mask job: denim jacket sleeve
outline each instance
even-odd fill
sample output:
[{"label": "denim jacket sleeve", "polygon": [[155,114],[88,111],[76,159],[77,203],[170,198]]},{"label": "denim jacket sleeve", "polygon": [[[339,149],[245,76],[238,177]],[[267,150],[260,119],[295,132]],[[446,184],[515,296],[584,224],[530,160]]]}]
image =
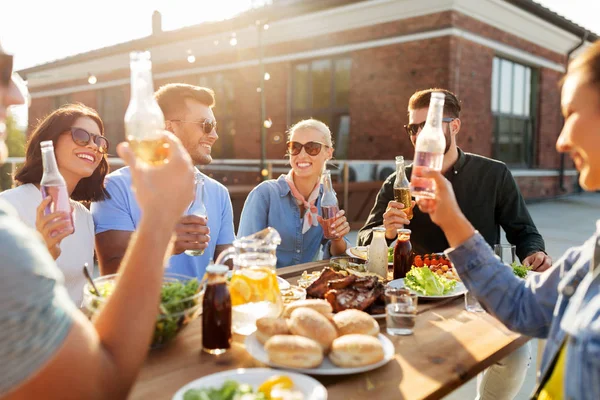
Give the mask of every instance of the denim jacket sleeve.
[{"label": "denim jacket sleeve", "polygon": [[269,193],[263,190],[262,185],[259,185],[250,192],[244,204],[240,219],[237,238],[243,237],[257,232],[268,227],[268,217],[270,201],[269,200]]},{"label": "denim jacket sleeve", "polygon": [[526,280],[516,277],[510,268],[506,267],[494,254],[492,250],[480,234],[477,233],[456,248],[447,250],[446,253],[452,262],[466,287],[475,295],[485,309],[494,315],[510,329],[528,336],[543,338],[548,336],[553,317],[553,313],[559,294],[557,288],[560,280],[576,261],[579,256],[577,249],[570,250],[548,270],[540,274],[531,274]]}]

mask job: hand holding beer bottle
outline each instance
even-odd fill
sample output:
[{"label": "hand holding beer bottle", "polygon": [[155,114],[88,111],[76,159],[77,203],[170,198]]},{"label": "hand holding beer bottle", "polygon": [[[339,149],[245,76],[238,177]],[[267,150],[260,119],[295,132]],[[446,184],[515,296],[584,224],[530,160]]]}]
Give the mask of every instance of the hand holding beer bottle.
[{"label": "hand holding beer bottle", "polygon": [[131,79],[131,99],[125,115],[125,122],[126,138],[137,157],[150,165],[164,163],[168,155],[168,143],[162,134],[165,127],[165,121],[163,113],[154,97],[153,81],[151,67],[150,52],[131,52],[130,57]]},{"label": "hand holding beer bottle", "polygon": [[390,201],[383,217],[384,226],[386,230],[386,238],[390,240],[396,238],[398,229],[404,228],[404,226],[409,224],[413,216],[413,208],[415,204],[411,197],[411,193],[408,180],[405,173],[404,157],[400,156],[396,156],[396,178],[393,186],[394,194],[394,201]]}]

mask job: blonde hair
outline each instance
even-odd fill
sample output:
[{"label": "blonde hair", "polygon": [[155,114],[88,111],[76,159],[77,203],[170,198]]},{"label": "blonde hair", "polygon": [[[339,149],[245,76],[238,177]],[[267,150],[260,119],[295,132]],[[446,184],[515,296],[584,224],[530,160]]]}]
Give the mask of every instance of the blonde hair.
[{"label": "blonde hair", "polygon": [[307,120],[302,120],[292,126],[288,131],[288,141],[290,141],[292,136],[294,132],[305,129],[313,129],[319,132],[323,135],[324,143],[325,144],[330,147],[333,147],[332,135],[330,129],[326,124],[321,121],[314,119],[305,119]]}]

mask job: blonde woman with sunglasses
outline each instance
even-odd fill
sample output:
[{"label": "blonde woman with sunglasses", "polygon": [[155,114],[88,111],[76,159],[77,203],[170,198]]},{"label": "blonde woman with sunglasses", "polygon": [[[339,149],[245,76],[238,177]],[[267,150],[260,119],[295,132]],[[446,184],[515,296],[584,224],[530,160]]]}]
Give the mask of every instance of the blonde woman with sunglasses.
[{"label": "blonde woman with sunglasses", "polygon": [[[81,303],[83,286],[85,281],[81,268],[86,262],[91,268],[94,264],[94,228],[91,212],[80,202],[100,201],[107,197],[103,182],[109,168],[106,158],[109,144],[104,135],[103,123],[95,110],[80,104],[70,104],[57,109],[42,120],[32,133],[27,145],[25,162],[15,175],[17,187],[0,193],[0,197],[10,203],[17,211],[21,220],[27,225],[37,230],[42,236],[50,253],[65,276],[65,284],[72,299],[77,305]],[[52,140],[59,170],[66,182],[73,214],[74,230],[66,227],[70,225],[67,216],[60,212],[44,215],[44,209],[50,204],[51,198],[42,199],[39,185],[43,172],[40,143],[47,140]]]},{"label": "blonde woman with sunglasses", "polygon": [[249,194],[242,211],[238,233],[238,237],[243,237],[268,227],[274,227],[281,236],[282,241],[277,250],[277,268],[313,261],[317,259],[322,245],[325,258],[345,253],[348,243],[345,238],[350,229],[343,210],[339,211],[333,226],[336,233],[336,239],[325,240],[322,225],[323,221],[320,215],[320,202],[322,194],[321,176],[328,160],[332,158],[334,149],[329,128],[323,122],[313,119],[307,119],[299,122],[289,129],[287,148],[291,169],[288,174],[282,175],[277,179],[264,182],[259,185]]}]

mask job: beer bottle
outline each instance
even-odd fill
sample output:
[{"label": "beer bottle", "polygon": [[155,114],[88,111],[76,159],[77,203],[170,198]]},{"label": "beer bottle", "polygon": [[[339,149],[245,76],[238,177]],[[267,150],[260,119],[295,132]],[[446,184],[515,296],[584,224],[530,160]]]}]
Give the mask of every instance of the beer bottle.
[{"label": "beer bottle", "polygon": [[[195,172],[195,198],[188,208],[187,215],[195,215],[203,217],[207,217],[207,211],[204,202],[204,178],[200,172]],[[200,250],[191,249],[193,250],[186,250],[185,253],[190,256],[200,256],[204,254],[204,249]]]},{"label": "beer bottle", "polygon": [[42,157],[43,173],[40,183],[40,191],[44,199],[49,196],[52,198],[52,202],[48,205],[44,211],[44,215],[48,215],[57,211],[61,211],[65,213],[69,216],[70,223],[70,227],[66,228],[74,232],[74,225],[73,221],[69,195],[66,183],[58,168],[52,140],[40,142],[41,153]]},{"label": "beer bottle", "polygon": [[324,239],[335,239],[338,237],[332,232],[331,225],[336,221],[336,216],[339,211],[338,201],[334,190],[331,178],[331,174],[329,170],[325,170],[322,177],[323,187],[323,193],[320,204],[321,208],[322,217],[324,221],[323,227],[324,231]]},{"label": "beer bottle", "polygon": [[424,127],[416,139],[415,150],[410,187],[413,196],[417,198],[421,197],[435,199],[435,182],[430,178],[423,178],[422,173],[431,170],[440,171],[442,167],[444,154],[446,146],[446,142],[442,127],[445,96],[443,92],[432,92],[426,122]]},{"label": "beer bottle", "polygon": [[153,81],[151,67],[150,52],[130,52],[131,86],[131,99],[125,115],[125,125],[126,137],[132,149],[138,158],[149,164],[162,164],[168,155],[168,145],[164,138],[165,121],[163,113],[154,97]]},{"label": "beer bottle", "polygon": [[403,156],[396,156],[396,178],[393,187],[394,193],[394,197],[395,201],[403,204],[405,208],[402,210],[406,213],[408,220],[412,219],[413,215],[411,204],[412,201],[411,196],[410,185],[405,173],[405,165]]}]

